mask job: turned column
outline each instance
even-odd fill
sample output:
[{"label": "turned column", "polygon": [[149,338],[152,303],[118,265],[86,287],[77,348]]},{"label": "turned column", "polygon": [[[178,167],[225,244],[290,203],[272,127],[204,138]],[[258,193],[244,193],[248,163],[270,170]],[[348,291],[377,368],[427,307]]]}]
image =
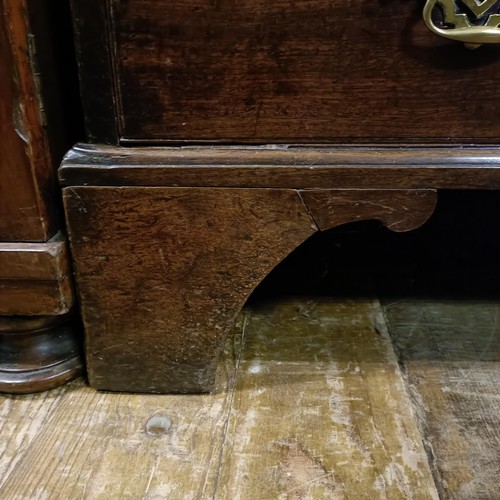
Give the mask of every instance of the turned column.
[{"label": "turned column", "polygon": [[[25,0],[0,0],[0,301],[0,392],[24,393],[50,389],[67,381],[81,373],[82,367],[79,328],[74,319],[75,306],[69,255],[58,208],[60,201],[55,177],[56,167],[65,149],[74,139],[71,126],[66,119],[62,103],[64,98],[59,91],[62,80],[54,57],[59,52],[53,41],[60,35],[50,32],[49,14],[62,8],[50,9],[41,2],[29,2]],[[70,91],[69,85],[65,91],[66,98]]]}]

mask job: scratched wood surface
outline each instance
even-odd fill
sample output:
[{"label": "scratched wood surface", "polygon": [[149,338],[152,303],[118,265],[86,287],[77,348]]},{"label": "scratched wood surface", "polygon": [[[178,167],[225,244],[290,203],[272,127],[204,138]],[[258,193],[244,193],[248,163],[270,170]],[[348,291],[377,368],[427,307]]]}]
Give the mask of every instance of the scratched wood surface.
[{"label": "scratched wood surface", "polygon": [[2,153],[0,157],[0,241],[45,241],[54,234],[57,224],[54,211],[55,204],[53,198],[54,170],[50,160],[46,132],[42,125],[39,108],[40,97],[32,70],[36,62],[30,59],[29,40],[28,6],[26,1],[1,0],[0,5],[0,83],[0,145]]},{"label": "scratched wood surface", "polygon": [[387,300],[383,305],[395,347],[400,357],[415,410],[419,420],[427,451],[430,457],[439,492],[443,498],[476,499],[491,499],[500,498],[498,483],[500,476],[500,359],[499,324],[500,306],[498,301],[478,300],[464,300],[408,299],[395,301]]},{"label": "scratched wood surface", "polygon": [[152,396],[117,393],[99,393],[78,381],[59,389],[35,396],[17,397],[0,396],[0,424],[2,431],[0,450],[0,498],[34,498],[38,499],[69,498],[156,498],[209,498],[213,496],[227,420],[233,396],[236,367],[240,349],[239,336],[235,335],[228,344],[218,372],[216,392],[212,395],[192,396]]},{"label": "scratched wood surface", "polygon": [[293,301],[266,305],[257,309],[247,327],[245,344],[221,468],[219,490],[222,498],[437,498],[435,487],[399,368],[383,321],[380,307],[376,301],[331,302],[325,300]]},{"label": "scratched wood surface", "polygon": [[[0,396],[0,495],[1,499],[120,498],[314,499],[319,498],[439,498],[497,498],[495,470],[499,467],[499,438],[498,359],[494,344],[498,306],[483,301],[455,303],[405,301],[384,303],[384,313],[377,300],[315,298],[259,301],[248,307],[228,340],[218,371],[217,389],[213,395],[169,396],[98,393],[80,381],[43,394],[27,396]],[[403,373],[399,368],[389,331],[403,364]],[[459,309],[465,312],[453,323],[452,318]]]}]

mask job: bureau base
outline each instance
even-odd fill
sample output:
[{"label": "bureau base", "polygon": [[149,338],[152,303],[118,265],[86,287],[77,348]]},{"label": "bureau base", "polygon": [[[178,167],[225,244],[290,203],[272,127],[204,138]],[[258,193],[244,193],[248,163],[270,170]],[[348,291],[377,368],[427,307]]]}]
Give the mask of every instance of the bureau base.
[{"label": "bureau base", "polygon": [[[311,235],[353,221],[376,219],[394,231],[407,231],[418,227],[430,217],[436,204],[436,188],[468,184],[476,172],[475,183],[500,187],[498,150],[480,151],[431,151],[417,148],[412,152],[388,147],[382,163],[380,150],[367,149],[360,165],[359,150],[301,149],[275,153],[267,149],[183,148],[140,149],[80,147],[68,155],[60,171],[73,260],[86,337],[87,368],[91,385],[99,389],[145,392],[206,392],[212,388],[218,357],[229,329],[251,292],[276,265]],[[322,161],[317,168],[307,164],[314,152]],[[324,176],[325,182],[318,185],[318,176]],[[227,174],[217,173],[217,167]]]}]

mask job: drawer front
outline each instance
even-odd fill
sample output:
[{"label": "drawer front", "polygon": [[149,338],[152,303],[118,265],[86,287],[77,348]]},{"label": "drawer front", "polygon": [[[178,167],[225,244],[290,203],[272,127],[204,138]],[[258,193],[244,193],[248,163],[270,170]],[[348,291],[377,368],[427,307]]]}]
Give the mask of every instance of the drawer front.
[{"label": "drawer front", "polygon": [[500,51],[498,44],[469,50],[461,43],[440,38],[428,30],[422,20],[422,1],[368,2],[364,0],[111,0],[110,25],[115,82],[119,104],[119,134],[122,141],[171,141],[320,143],[413,141],[434,143],[471,141],[497,143],[500,136]]}]

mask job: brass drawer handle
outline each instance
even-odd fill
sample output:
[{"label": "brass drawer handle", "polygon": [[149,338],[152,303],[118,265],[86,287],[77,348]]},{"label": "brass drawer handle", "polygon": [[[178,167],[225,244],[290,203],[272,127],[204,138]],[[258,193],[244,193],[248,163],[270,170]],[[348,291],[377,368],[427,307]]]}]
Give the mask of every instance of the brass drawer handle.
[{"label": "brass drawer handle", "polygon": [[[500,43],[500,0],[427,0],[423,12],[423,18],[427,27],[436,34],[449,39],[463,42],[469,48],[476,48],[483,44]],[[441,7],[442,15],[441,20],[436,24],[435,17],[437,4]]]}]

